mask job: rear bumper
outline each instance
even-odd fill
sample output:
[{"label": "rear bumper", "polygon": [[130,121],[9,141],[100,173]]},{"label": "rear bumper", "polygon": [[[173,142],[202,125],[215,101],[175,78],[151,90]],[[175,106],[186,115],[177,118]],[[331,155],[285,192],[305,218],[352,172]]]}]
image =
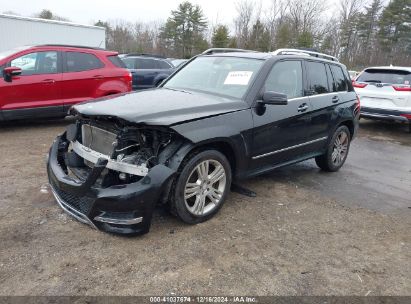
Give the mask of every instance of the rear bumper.
[{"label": "rear bumper", "polygon": [[366,118],[378,120],[385,120],[403,122],[408,122],[410,119],[405,116],[411,117],[411,112],[405,113],[400,111],[392,110],[380,109],[364,107],[361,107],[361,109],[360,116]]},{"label": "rear bumper", "polygon": [[142,234],[149,232],[154,207],[175,172],[164,165],[158,165],[152,168],[149,173],[137,182],[123,185],[117,185],[105,188],[94,185],[107,164],[107,160],[99,160],[85,180],[78,180],[66,174],[65,156],[68,146],[65,133],[55,140],[50,150],[47,165],[48,176],[52,191],[58,203],[63,210],[78,220],[94,228],[108,232],[133,235]]}]

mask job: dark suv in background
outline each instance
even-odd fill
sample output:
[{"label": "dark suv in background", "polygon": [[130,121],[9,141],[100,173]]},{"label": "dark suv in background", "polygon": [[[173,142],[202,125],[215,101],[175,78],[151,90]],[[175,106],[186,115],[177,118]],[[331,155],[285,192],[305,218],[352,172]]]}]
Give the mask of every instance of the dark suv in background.
[{"label": "dark suv in background", "polygon": [[77,117],[76,123],[71,125],[52,144],[47,167],[50,184],[57,201],[63,209],[81,221],[101,230],[117,233],[130,234],[146,233],[149,229],[154,205],[160,203],[167,205],[171,212],[187,223],[194,224],[210,219],[222,206],[233,182],[269,171],[279,167],[314,158],[320,168],[327,171],[337,171],[342,167],[348,155],[350,144],[358,127],[360,105],[346,69],[336,58],[318,53],[283,48],[273,53],[244,52],[216,53],[209,51],[194,58],[161,84],[159,88],[99,100],[74,106],[71,113]]},{"label": "dark suv in background", "polygon": [[165,79],[174,72],[175,68],[171,62],[167,59],[163,57],[158,55],[142,54],[137,54],[133,53],[122,56],[121,59],[129,70],[131,71],[133,80],[133,90],[147,89],[152,88],[157,86]]},{"label": "dark suv in background", "polygon": [[42,45],[25,47],[0,53],[0,98],[0,120],[8,120],[28,118],[55,117],[66,116],[68,108],[77,103],[104,96],[131,91],[131,75],[117,55],[117,52],[107,51],[103,49],[61,45]]}]

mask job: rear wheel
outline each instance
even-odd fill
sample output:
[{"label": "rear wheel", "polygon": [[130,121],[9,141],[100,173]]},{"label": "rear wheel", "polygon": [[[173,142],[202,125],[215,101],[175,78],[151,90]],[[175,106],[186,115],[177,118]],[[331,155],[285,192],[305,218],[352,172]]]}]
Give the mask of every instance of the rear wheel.
[{"label": "rear wheel", "polygon": [[222,206],[225,201],[226,197],[231,185],[231,170],[229,162],[223,154],[215,150],[206,150],[195,155],[186,162],[177,180],[174,191],[174,196],[172,202],[172,211],[183,221],[190,224],[196,224],[207,220],[214,216]]},{"label": "rear wheel", "polygon": [[335,132],[332,137],[328,145],[326,153],[322,155],[315,158],[316,163],[321,169],[326,171],[333,172],[338,171],[343,165],[347,157],[349,151],[350,143],[351,138],[349,129],[345,126],[340,126]]}]

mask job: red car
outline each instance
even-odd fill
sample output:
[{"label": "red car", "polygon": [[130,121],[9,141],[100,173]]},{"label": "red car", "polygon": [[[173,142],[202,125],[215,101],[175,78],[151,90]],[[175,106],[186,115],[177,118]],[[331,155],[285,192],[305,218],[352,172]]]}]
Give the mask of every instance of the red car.
[{"label": "red car", "polygon": [[117,56],[117,52],[107,51],[102,49],[59,45],[44,45],[40,46],[24,47],[0,53],[0,77],[0,121],[29,118],[52,117],[64,117],[71,106],[77,103],[99,97],[131,91],[132,87],[132,76],[123,63]]}]

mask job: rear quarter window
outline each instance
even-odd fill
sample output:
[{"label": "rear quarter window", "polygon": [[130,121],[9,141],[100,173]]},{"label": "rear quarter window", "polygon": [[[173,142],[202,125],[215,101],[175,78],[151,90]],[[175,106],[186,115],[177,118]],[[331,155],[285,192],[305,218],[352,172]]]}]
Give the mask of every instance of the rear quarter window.
[{"label": "rear quarter window", "polygon": [[347,80],[341,67],[339,66],[334,65],[330,65],[334,81],[334,86],[336,89],[336,91],[347,91],[348,89]]}]

